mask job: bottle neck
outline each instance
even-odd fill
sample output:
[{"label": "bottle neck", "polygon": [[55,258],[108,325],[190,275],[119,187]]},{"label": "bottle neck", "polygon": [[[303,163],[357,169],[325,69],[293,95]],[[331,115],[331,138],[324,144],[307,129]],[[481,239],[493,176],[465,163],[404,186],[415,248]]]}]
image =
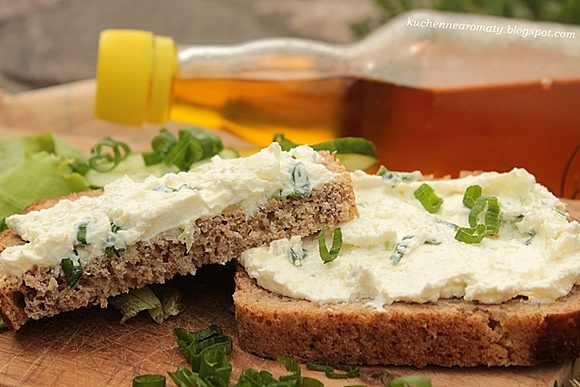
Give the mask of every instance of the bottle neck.
[{"label": "bottle neck", "polygon": [[261,79],[292,78],[298,79],[327,77],[348,74],[352,69],[347,57],[347,47],[340,45],[323,43],[304,39],[286,38],[274,38],[257,40],[231,46],[178,46],[178,58],[179,68],[177,76],[181,78],[257,78]]}]

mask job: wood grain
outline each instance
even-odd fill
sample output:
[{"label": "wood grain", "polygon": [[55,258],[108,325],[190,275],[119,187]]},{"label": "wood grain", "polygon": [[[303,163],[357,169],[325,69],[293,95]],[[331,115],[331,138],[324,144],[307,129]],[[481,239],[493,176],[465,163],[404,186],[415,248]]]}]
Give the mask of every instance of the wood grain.
[{"label": "wood grain", "polygon": [[[94,307],[61,314],[53,318],[29,322],[18,332],[0,332],[0,386],[130,386],[134,376],[146,373],[160,373],[166,375],[181,365],[187,365],[172,336],[175,327],[197,330],[216,323],[234,338],[234,351],[231,357],[234,381],[244,367],[270,371],[275,375],[287,374],[276,361],[260,358],[242,351],[236,346],[234,313],[232,300],[233,276],[231,265],[204,268],[194,277],[177,278],[173,282],[183,293],[183,313],[158,326],[145,313],[120,325],[120,314],[112,307],[105,309]],[[131,128],[105,123],[94,119],[92,115],[93,79],[15,95],[0,94],[0,135],[15,135],[49,130],[57,133],[86,151],[98,140],[108,135],[127,142],[136,150],[148,148],[150,139],[158,132],[160,126],[147,126],[143,128]],[[380,387],[380,377],[385,371],[394,376],[416,373],[432,378],[433,386],[461,387],[468,386],[552,386],[556,380],[561,383],[577,373],[571,361],[564,364],[548,364],[540,367],[478,368],[450,368],[428,367],[420,370],[402,367],[363,367],[360,378],[345,381],[325,379],[319,372],[303,371],[308,375],[321,379],[328,387],[361,384]],[[571,216],[580,220],[580,201],[567,201]],[[227,145],[243,147],[248,145],[219,130]],[[171,130],[178,128],[178,124],[171,123],[166,126]]]}]

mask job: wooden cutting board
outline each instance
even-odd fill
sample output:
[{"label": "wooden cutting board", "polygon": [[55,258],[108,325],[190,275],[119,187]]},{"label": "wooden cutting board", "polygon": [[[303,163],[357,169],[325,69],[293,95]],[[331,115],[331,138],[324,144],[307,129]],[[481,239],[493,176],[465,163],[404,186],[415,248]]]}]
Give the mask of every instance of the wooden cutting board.
[{"label": "wooden cutting board", "polygon": [[[145,313],[120,325],[121,314],[112,307],[105,309],[94,307],[61,314],[55,317],[26,323],[18,332],[0,332],[0,386],[130,386],[133,377],[147,373],[166,374],[187,365],[171,334],[175,326],[197,331],[215,323],[234,339],[234,351],[231,357],[234,381],[245,367],[269,371],[278,376],[287,373],[277,362],[255,356],[240,349],[237,345],[232,297],[233,285],[232,267],[226,266],[202,268],[198,275],[174,279],[174,284],[180,289],[183,296],[183,312],[158,326]],[[128,128],[96,121],[92,116],[93,81],[89,80],[15,95],[0,94],[0,135],[11,135],[50,130],[57,133],[86,150],[100,138],[109,135],[128,142],[137,150],[147,148],[149,139],[158,132],[158,125],[142,129]],[[321,380],[328,386],[360,385],[381,386],[380,377],[385,371],[394,376],[418,373],[431,378],[434,386],[462,387],[467,386],[552,386],[555,380],[561,383],[578,374],[572,362],[561,364],[550,364],[538,367],[479,368],[450,368],[428,367],[420,370],[402,367],[363,367],[360,378],[345,380],[325,379],[321,373],[308,371],[303,366],[303,373]],[[575,218],[580,218],[580,201],[569,201],[569,209]],[[224,133],[220,133],[227,145],[244,146]]]}]

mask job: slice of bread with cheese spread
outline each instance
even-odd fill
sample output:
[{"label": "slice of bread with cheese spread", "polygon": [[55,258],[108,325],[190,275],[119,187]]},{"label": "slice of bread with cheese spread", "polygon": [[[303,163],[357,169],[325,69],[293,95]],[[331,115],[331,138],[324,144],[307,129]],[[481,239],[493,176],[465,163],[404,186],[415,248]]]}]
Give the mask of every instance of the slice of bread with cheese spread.
[{"label": "slice of bread with cheese spread", "polygon": [[[340,227],[343,241],[334,260],[322,259],[320,237],[286,238],[244,252],[239,259],[234,297],[239,342],[243,349],[266,357],[289,356],[298,360],[367,365],[446,366],[523,366],[570,360],[580,355],[580,223],[568,218],[564,205],[524,170],[515,169],[507,173],[492,172],[455,179],[424,181],[420,174],[387,173],[379,176],[356,172],[352,174],[360,217]],[[332,243],[327,232],[326,246]]]},{"label": "slice of bread with cheese spread", "polygon": [[271,146],[249,157],[225,160],[217,157],[191,171],[148,178],[139,183],[125,177],[105,186],[103,190],[48,201],[6,220],[9,229],[0,236],[0,310],[5,321],[12,330],[18,330],[28,319],[38,319],[89,305],[107,306],[107,298],[148,284],[162,283],[178,274],[194,274],[201,265],[213,263],[223,264],[238,256],[246,249],[269,243],[273,240],[297,235],[308,236],[329,225],[335,227],[358,216],[350,175],[333,155],[303,146],[285,152],[274,142]]}]

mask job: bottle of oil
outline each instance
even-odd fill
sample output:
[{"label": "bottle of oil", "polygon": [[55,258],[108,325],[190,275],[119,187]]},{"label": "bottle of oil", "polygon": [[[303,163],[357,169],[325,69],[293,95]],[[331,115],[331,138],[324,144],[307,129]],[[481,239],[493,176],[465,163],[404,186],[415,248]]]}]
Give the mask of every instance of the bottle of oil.
[{"label": "bottle of oil", "polygon": [[268,145],[276,132],[282,132],[294,142],[313,143],[340,136],[362,136],[375,142],[383,165],[392,170],[419,170],[436,176],[455,175],[464,170],[508,170],[514,167],[525,167],[557,195],[568,197],[580,196],[580,108],[580,52],[577,41],[580,37],[580,27],[462,14],[443,13],[421,10],[401,15],[358,42],[342,45],[298,39],[264,39],[231,46],[176,45],[171,37],[161,37],[145,31],[111,30],[102,31],[99,48],[95,113],[98,118],[138,126],[145,122],[162,123],[168,120],[227,130],[259,146]]}]

